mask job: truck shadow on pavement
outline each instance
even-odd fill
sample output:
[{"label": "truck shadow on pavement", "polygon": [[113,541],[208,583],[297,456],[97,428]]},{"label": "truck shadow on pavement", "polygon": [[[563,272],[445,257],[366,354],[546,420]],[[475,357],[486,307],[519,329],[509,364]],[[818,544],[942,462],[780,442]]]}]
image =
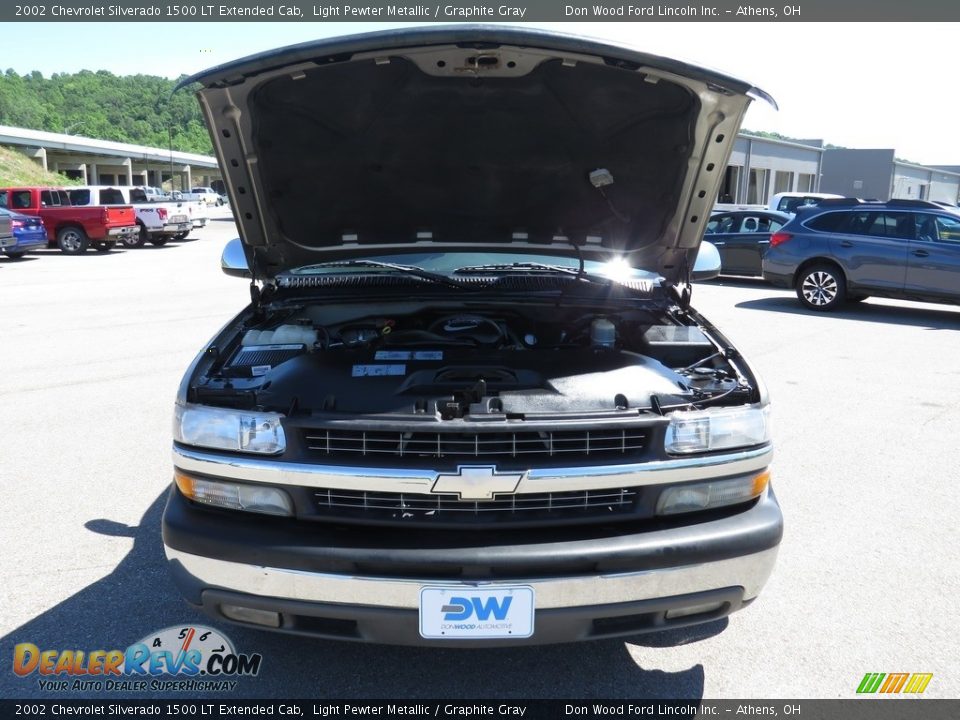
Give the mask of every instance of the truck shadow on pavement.
[{"label": "truck shadow on pavement", "polygon": [[[392,647],[328,641],[253,630],[215,621],[185,605],[167,574],[160,532],[160,520],[167,493],[163,493],[149,506],[138,527],[131,527],[105,519],[86,521],[85,528],[101,535],[131,537],[135,545],[110,574],[0,638],[0,657],[5,658],[6,671],[0,673],[0,698],[172,699],[185,696],[210,701],[246,698],[275,699],[337,699],[590,698],[702,699],[704,688],[704,668],[699,664],[680,672],[665,672],[640,666],[624,642],[612,640],[563,645],[489,649],[452,649]],[[258,677],[240,678],[234,692],[175,693],[155,690],[141,693],[68,691],[57,693],[39,689],[37,673],[21,678],[10,670],[15,644],[30,642],[40,649],[106,650],[123,649],[162,628],[191,624],[209,625],[223,631],[241,653],[262,653],[263,661]],[[657,648],[684,644],[716,635],[727,627],[726,619],[698,627],[633,638],[634,653],[658,664]]]},{"label": "truck shadow on pavement", "polygon": [[960,312],[952,308],[937,309],[924,307],[900,306],[873,304],[869,299],[859,303],[848,303],[837,310],[828,312],[818,312],[806,309],[793,297],[770,297],[737,303],[735,307],[744,309],[780,312],[828,320],[847,320],[922,327],[935,330],[960,328]]}]

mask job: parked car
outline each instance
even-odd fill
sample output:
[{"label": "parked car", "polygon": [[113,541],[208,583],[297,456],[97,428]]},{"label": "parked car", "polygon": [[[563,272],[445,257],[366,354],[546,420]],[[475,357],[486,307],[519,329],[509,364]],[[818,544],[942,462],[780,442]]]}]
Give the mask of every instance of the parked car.
[{"label": "parked car", "polygon": [[823,201],[819,206],[802,212],[773,236],[763,263],[763,278],[777,286],[794,288],[801,303],[811,309],[823,311],[834,310],[847,301],[860,301],[871,295],[933,302],[954,303],[960,301],[960,213],[932,202],[913,200],[893,200],[886,202],[869,202],[853,199]]},{"label": "parked car", "polygon": [[763,91],[716,72],[589,40],[503,26],[414,29],[332,39],[255,56],[183,81],[199,90],[242,237],[226,245],[221,262],[226,273],[251,278],[251,302],[209,342],[186,372],[175,404],[174,481],[163,516],[163,540],[172,576],[187,600],[217,618],[258,628],[344,640],[441,646],[540,643],[607,638],[713,621],[756,599],[773,566],[784,522],[768,480],[772,455],[766,390],[742,354],[690,305],[690,285],[713,198],[746,106]]},{"label": "parked car", "polygon": [[191,194],[180,191],[173,191],[171,196],[174,201],[181,202],[186,206],[192,225],[193,229],[201,229],[205,227],[209,220],[209,212],[208,205],[205,201],[196,199],[191,199]]},{"label": "parked car", "polygon": [[25,215],[0,208],[0,252],[11,258],[21,258],[29,251],[47,247],[47,235],[42,223],[39,218]]},{"label": "parked car", "polygon": [[721,275],[735,275],[760,276],[762,272],[762,258],[769,245],[771,234],[778,230],[790,220],[790,214],[771,211],[738,211],[713,213],[706,226],[706,234],[712,244],[716,246],[721,258]]},{"label": "parked car", "polygon": [[12,223],[8,211],[0,211],[0,251],[5,249],[14,247],[16,243],[16,239],[13,234]]},{"label": "parked car", "polygon": [[768,209],[766,205],[760,204],[732,203],[722,203],[718,202],[713,207],[712,212],[716,213],[718,212],[741,211],[751,210],[756,211],[765,211]]},{"label": "parked car", "polygon": [[188,192],[181,192],[183,199],[200,201],[209,206],[212,205],[218,206],[223,204],[221,193],[216,192],[212,187],[194,187]]},{"label": "parked car", "polygon": [[783,192],[775,194],[766,208],[772,211],[784,212],[794,214],[801,208],[811,206],[815,206],[825,199],[833,199],[842,198],[843,196],[830,193],[808,192]]},{"label": "parked car", "polygon": [[150,186],[137,186],[141,190],[142,190],[148,202],[163,202],[170,201],[172,198],[170,193],[165,191],[161,188]]},{"label": "parked car", "polygon": [[147,241],[156,246],[162,246],[174,237],[186,237],[192,226],[187,210],[183,203],[148,201],[146,193],[141,187],[115,186],[76,186],[67,190],[72,205],[77,206],[100,205],[131,205],[135,211],[138,231],[136,235],[129,235],[122,240],[124,245],[131,248],[142,247]]},{"label": "parked car", "polygon": [[45,187],[14,187],[0,189],[0,207],[39,218],[45,227],[49,245],[54,243],[66,254],[82,254],[91,244],[97,251],[105,252],[113,248],[117,240],[138,232],[134,210],[131,206],[105,206],[75,207],[71,205],[67,191],[61,188]]}]

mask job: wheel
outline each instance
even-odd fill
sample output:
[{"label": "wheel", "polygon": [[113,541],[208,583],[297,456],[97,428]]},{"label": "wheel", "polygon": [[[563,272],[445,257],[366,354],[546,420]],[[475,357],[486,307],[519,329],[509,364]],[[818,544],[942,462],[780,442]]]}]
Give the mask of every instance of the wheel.
[{"label": "wheel", "polygon": [[93,246],[96,251],[102,253],[107,252],[113,249],[116,245],[116,241],[111,240],[109,241],[100,241],[93,243]]},{"label": "wheel", "polygon": [[121,242],[125,248],[140,248],[146,243],[149,238],[149,234],[144,224],[138,223],[138,233],[134,235],[126,235],[121,238]]},{"label": "wheel", "polygon": [[175,239],[180,240],[186,239],[189,235],[189,231],[185,231],[187,232],[182,232],[175,235]]},{"label": "wheel", "polygon": [[846,298],[845,280],[843,274],[836,266],[828,264],[815,264],[802,271],[798,277],[796,287],[797,296],[801,303],[807,307],[819,311],[832,311],[842,305]]},{"label": "wheel", "polygon": [[61,251],[67,254],[80,254],[86,251],[89,242],[85,233],[81,228],[75,227],[65,227],[58,231],[57,236],[57,243]]},{"label": "wheel", "polygon": [[167,237],[157,237],[149,239],[151,243],[155,246],[160,247],[164,245],[168,242],[169,238]]},{"label": "wheel", "polygon": [[20,259],[24,257],[26,253],[25,251],[13,251],[9,252],[5,252],[6,256],[12,259]]}]

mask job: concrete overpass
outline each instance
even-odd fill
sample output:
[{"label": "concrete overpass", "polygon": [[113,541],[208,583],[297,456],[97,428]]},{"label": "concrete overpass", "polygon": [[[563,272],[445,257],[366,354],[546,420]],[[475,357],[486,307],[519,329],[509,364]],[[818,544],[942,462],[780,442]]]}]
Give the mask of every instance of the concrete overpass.
[{"label": "concrete overpass", "polygon": [[45,170],[62,173],[72,178],[82,180],[84,184],[131,185],[160,186],[163,182],[172,181],[173,189],[185,189],[196,186],[210,186],[221,185],[222,177],[215,157],[90,138],[74,135],[26,129],[0,125],[0,145],[13,147],[36,160]]}]

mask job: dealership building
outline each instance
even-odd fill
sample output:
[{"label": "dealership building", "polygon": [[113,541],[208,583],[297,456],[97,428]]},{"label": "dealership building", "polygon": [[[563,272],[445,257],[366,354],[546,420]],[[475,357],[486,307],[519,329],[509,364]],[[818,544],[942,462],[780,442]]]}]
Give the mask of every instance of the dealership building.
[{"label": "dealership building", "polygon": [[956,204],[960,195],[960,166],[925,166],[897,160],[893,149],[859,149],[831,148],[824,151],[822,173],[820,186],[822,191],[867,199],[904,199],[927,200]]},{"label": "dealership building", "polygon": [[781,192],[810,192],[819,190],[824,150],[822,140],[787,141],[760,137],[742,133],[737,137],[728,166],[725,171],[718,198],[719,202],[743,204],[767,204],[772,196]]}]

